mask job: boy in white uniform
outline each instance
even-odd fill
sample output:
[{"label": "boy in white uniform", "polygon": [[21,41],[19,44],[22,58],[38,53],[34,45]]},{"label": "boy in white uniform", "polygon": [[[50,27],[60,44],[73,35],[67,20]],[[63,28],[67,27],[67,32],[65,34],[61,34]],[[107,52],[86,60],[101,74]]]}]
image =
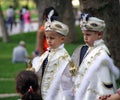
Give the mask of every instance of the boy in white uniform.
[{"label": "boy in white uniform", "polygon": [[96,100],[98,99],[100,95],[107,94],[113,94],[115,90],[115,75],[117,76],[119,72],[116,67],[113,63],[113,61],[110,56],[109,50],[108,49],[104,43],[104,40],[102,39],[104,28],[105,30],[105,22],[102,20],[95,17],[91,17],[86,14],[83,14],[81,20],[80,25],[83,35],[86,46],[79,46],[73,53],[72,58],[78,67],[75,78],[74,85],[74,92],[75,100]]},{"label": "boy in white uniform", "polygon": [[[64,43],[65,37],[68,33],[69,29],[68,26],[58,21],[54,21],[52,22],[46,22],[45,30],[45,34],[48,46],[49,46],[48,51],[47,51],[42,55],[40,56],[38,60],[33,62],[33,68],[35,68],[35,71],[37,74],[38,75],[41,86],[41,93],[43,100],[73,100],[72,97],[71,93],[72,89],[72,82],[70,74],[68,70],[65,73],[64,71],[66,67],[71,59],[68,53],[64,47]],[[45,60],[46,58],[47,60],[47,61]],[[63,74],[64,72],[64,76]]]}]

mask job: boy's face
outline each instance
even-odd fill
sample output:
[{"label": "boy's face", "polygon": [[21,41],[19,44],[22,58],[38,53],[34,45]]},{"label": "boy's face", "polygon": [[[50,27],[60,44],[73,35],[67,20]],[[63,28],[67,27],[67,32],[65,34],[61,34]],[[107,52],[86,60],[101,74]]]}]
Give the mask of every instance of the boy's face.
[{"label": "boy's face", "polygon": [[84,42],[89,46],[93,46],[94,42],[94,41],[98,40],[102,37],[102,33],[93,31],[83,30],[82,31],[84,39]]},{"label": "boy's face", "polygon": [[61,35],[55,32],[51,31],[46,31],[45,34],[48,46],[52,49],[55,49],[59,47],[64,41],[64,36]]}]

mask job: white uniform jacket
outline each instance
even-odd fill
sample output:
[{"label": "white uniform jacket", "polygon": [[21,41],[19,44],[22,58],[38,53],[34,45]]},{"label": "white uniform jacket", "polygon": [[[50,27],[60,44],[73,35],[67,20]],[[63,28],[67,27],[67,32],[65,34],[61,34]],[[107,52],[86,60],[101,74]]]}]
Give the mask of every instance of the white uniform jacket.
[{"label": "white uniform jacket", "polygon": [[[53,50],[53,49],[49,51],[47,51],[36,60],[38,61],[33,62],[33,66],[35,69],[35,71],[37,74],[41,83],[40,82],[41,86],[41,92],[43,100],[68,100],[70,93],[72,90],[72,83],[69,81],[72,81],[70,76],[69,73],[66,73],[67,71],[66,72],[64,71],[68,64],[71,58],[70,57],[68,53],[64,48],[64,45],[62,45],[58,48]],[[42,68],[42,64],[44,60],[48,55],[48,62],[46,66],[42,80],[41,82]],[[64,76],[63,74],[64,72]]]},{"label": "white uniform jacket", "polygon": [[[98,100],[99,96],[106,94],[113,94],[116,88],[115,83],[115,76],[117,76],[118,78],[119,71],[115,65],[113,64],[113,60],[108,56],[109,52],[106,46],[105,45],[103,40],[102,39],[100,40],[95,41],[94,46],[95,47],[89,47],[89,48],[84,57],[82,62],[78,68],[78,71],[76,77],[75,75],[74,86],[74,92],[75,100]],[[75,56],[81,51],[77,51],[81,49],[81,47],[78,47],[73,54],[72,59],[75,61],[76,65],[79,65],[79,56]]]}]

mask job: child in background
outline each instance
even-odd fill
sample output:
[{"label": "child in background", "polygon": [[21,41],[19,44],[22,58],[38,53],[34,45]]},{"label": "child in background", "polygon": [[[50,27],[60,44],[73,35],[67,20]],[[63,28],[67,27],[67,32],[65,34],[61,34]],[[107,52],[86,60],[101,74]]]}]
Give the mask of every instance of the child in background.
[{"label": "child in background", "polygon": [[32,71],[28,71],[24,70],[24,71],[19,72],[16,78],[16,90],[19,95],[20,95],[21,99],[22,100],[42,100],[40,95],[38,93],[39,87],[38,83],[38,79],[37,75],[33,72]]}]

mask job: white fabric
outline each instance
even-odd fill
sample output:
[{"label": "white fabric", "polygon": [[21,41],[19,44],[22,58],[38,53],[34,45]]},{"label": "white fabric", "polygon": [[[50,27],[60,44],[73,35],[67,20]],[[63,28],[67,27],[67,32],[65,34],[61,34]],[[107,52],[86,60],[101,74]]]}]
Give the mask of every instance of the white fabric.
[{"label": "white fabric", "polygon": [[37,66],[37,64],[39,60],[39,56],[35,56],[37,57],[34,57],[32,61],[32,65]]},{"label": "white fabric", "polygon": [[[65,71],[64,73],[65,68],[67,68],[67,66],[70,60],[71,60],[69,55],[65,49],[64,50],[64,45],[61,45],[59,48],[50,50],[50,51],[51,52],[47,51],[36,60],[37,62],[38,63],[34,62],[33,61],[33,66],[35,69],[35,71],[37,74],[38,75],[41,86],[41,90],[42,96],[44,100],[68,100],[68,98],[72,98],[70,96],[70,92],[72,87],[71,83],[69,83],[71,81],[70,77],[71,78]],[[46,66],[42,81],[42,84],[41,82],[41,78],[42,68],[41,70],[42,64],[44,60],[47,56],[49,54],[48,58],[48,62]],[[65,88],[66,82],[68,82],[68,88]]]},{"label": "white fabric", "polygon": [[104,31],[106,25],[105,24],[104,20],[102,20],[98,18],[94,17],[90,17],[89,14],[81,14],[80,26],[82,30],[86,30],[99,31]]},{"label": "white fabric", "polygon": [[[94,47],[92,47],[92,49],[84,58],[80,66],[79,67],[77,75],[75,78],[75,96],[75,100],[97,100],[99,96],[103,95],[104,94],[110,94],[114,93],[116,84],[115,83],[115,79],[114,77],[119,75],[119,72],[117,68],[113,63],[112,59],[108,56],[109,52],[107,48],[104,44],[104,41],[102,40],[100,40],[95,42]],[[108,88],[104,87],[103,83],[109,84],[107,83],[113,83],[113,88]]]},{"label": "white fabric", "polygon": [[63,35],[66,36],[68,34],[69,30],[68,26],[61,22],[57,21],[49,22],[49,21],[45,23],[45,31],[51,31],[49,30],[53,31],[58,32],[58,33]]}]

